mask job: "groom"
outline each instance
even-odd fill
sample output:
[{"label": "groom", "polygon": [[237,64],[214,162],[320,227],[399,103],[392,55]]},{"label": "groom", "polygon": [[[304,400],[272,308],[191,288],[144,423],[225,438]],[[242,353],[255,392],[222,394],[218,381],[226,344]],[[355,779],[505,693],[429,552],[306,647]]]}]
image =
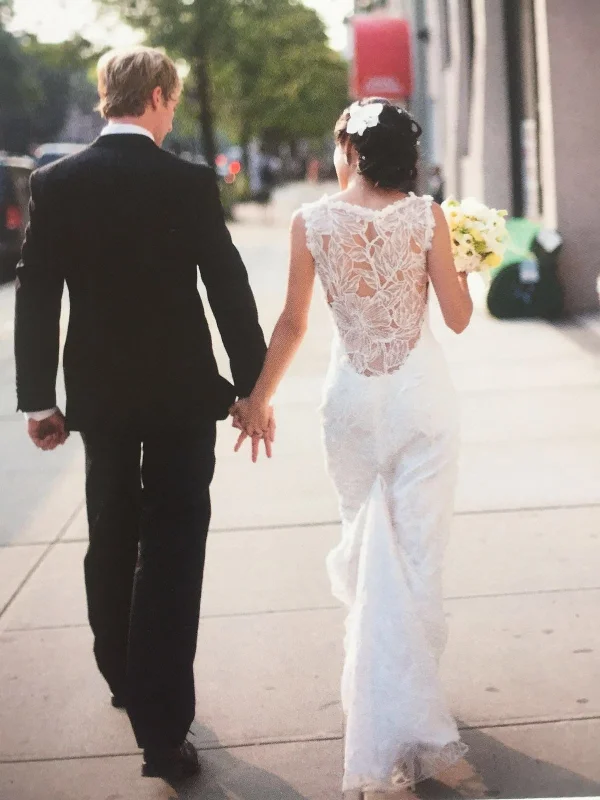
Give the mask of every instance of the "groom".
[{"label": "groom", "polygon": [[[108,123],[97,140],[86,150],[33,173],[31,181],[31,217],[17,277],[15,337],[18,408],[28,416],[29,434],[36,445],[48,451],[65,442],[69,431],[80,431],[85,449],[87,508],[90,544],[85,560],[86,592],[97,663],[113,694],[113,706],[127,708],[138,744],[144,751],[143,774],[177,781],[198,771],[197,753],[185,738],[196,711],[193,670],[210,506],[209,490],[215,463],[216,420],[224,419],[236,398],[248,396],[261,370],[266,349],[246,271],[227,231],[214,170],[184,162],[159,148],[171,127],[182,87],[172,61],[156,49],[138,48],[104,55],[98,67],[100,110]],[[235,387],[219,376],[197,283],[198,267],[229,358]],[[56,405],[55,385],[59,355],[59,321],[64,283],[70,297],[70,321],[63,354],[67,398],[66,419]]]}]

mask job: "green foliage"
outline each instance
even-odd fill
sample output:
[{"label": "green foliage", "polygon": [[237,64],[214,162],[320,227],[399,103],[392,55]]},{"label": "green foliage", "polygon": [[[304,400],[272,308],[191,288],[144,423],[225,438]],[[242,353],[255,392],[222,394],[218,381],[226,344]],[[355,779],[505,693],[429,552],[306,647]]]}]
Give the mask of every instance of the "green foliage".
[{"label": "green foliage", "polygon": [[36,36],[28,35],[22,41],[22,46],[26,54],[49,69],[70,73],[76,70],[86,70],[96,62],[99,53],[88,40],[78,35],[69,40],[56,44],[40,43]]},{"label": "green foliage", "polygon": [[59,44],[42,44],[33,36],[28,36],[22,40],[22,49],[28,64],[28,69],[36,89],[36,95],[31,125],[31,133],[33,141],[42,142],[51,140],[62,127],[66,119],[72,96],[72,85],[79,77],[79,87],[82,87],[81,77],[85,75],[89,65],[97,56],[90,42],[79,36]]},{"label": "green foliage", "polygon": [[388,0],[355,0],[355,13],[361,13],[374,11],[378,9],[386,6]]},{"label": "green foliage", "polygon": [[[347,100],[346,66],[341,56],[329,47],[324,25],[317,13],[297,0],[101,0],[107,5],[118,8],[126,22],[143,29],[150,44],[163,46],[172,55],[186,60],[191,68],[185,111],[189,121],[200,116],[202,110],[198,95],[204,98],[204,103],[212,103],[218,124],[233,138],[245,144],[254,136],[265,137],[274,143],[295,141],[300,138],[319,138],[330,131],[341,108]],[[208,88],[200,85],[200,79],[209,83]]]},{"label": "green foliage", "polygon": [[125,21],[134,27],[142,29],[146,34],[147,41],[154,46],[162,46],[173,56],[184,58],[189,61],[194,59],[199,34],[203,36],[214,49],[226,47],[229,41],[231,7],[237,0],[101,0],[103,5],[117,9]]},{"label": "green foliage", "polygon": [[75,96],[80,107],[93,108],[95,93],[87,77],[88,66],[95,60],[96,54],[88,41],[80,37],[58,44],[42,44],[33,36],[15,37],[0,27],[0,147],[15,152],[26,152],[31,144],[52,140],[64,124],[70,104]]},{"label": "green foliage", "polygon": [[220,188],[221,196],[221,200],[227,219],[234,219],[234,208],[236,204],[250,200],[251,196],[247,177],[242,175],[232,184],[222,183]]},{"label": "green foliage", "polygon": [[29,142],[31,116],[30,109],[36,98],[36,87],[26,69],[26,59],[17,39],[0,26],[0,150],[21,151],[25,149],[24,145]]},{"label": "green foliage", "polygon": [[216,80],[217,92],[231,119],[238,119],[240,140],[246,141],[253,136],[266,136],[275,141],[293,141],[300,138],[318,138],[330,131],[347,97],[347,67],[340,55],[330,49],[323,23],[314,10],[289,0],[248,0],[237,3],[232,16],[232,25],[236,46],[234,58],[217,58]]},{"label": "green foliage", "polygon": [[3,28],[10,19],[12,15],[13,5],[12,0],[0,0],[0,28]]}]

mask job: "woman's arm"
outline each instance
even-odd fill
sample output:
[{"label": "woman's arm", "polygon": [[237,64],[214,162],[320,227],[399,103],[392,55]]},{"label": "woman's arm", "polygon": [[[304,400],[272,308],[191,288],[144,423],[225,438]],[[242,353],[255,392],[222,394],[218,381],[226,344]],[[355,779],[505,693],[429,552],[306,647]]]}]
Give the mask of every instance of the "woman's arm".
[{"label": "woman's arm", "polygon": [[431,247],[427,256],[427,269],[439,301],[443,316],[447,326],[457,333],[464,331],[469,323],[473,309],[473,305],[468,286],[466,274],[457,272],[454,263],[449,228],[443,210],[439,205],[434,203],[432,207],[435,223],[435,228]]},{"label": "woman's arm", "polygon": [[305,224],[301,212],[296,212],[292,220],[291,233],[291,254],[287,295],[285,305],[273,332],[262,372],[249,398],[238,402],[234,407],[233,412],[240,422],[247,436],[262,436],[268,431],[270,416],[270,401],[289,366],[305,335],[315,279],[314,261],[307,245]]}]

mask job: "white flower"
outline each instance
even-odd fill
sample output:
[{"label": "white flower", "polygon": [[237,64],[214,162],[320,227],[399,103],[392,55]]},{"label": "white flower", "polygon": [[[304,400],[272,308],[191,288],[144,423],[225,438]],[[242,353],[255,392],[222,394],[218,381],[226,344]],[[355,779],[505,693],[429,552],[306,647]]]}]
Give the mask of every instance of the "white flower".
[{"label": "white flower", "polygon": [[365,105],[361,105],[357,102],[350,107],[350,116],[347,125],[347,134],[358,134],[362,136],[367,128],[371,128],[377,126],[379,119],[384,107],[383,103],[373,103]]},{"label": "white flower", "polygon": [[500,265],[506,249],[507,231],[505,217],[506,213],[486,206],[473,198],[467,198],[459,202],[450,197],[442,206],[447,218],[451,232],[453,253],[457,270],[466,272],[479,271]]}]

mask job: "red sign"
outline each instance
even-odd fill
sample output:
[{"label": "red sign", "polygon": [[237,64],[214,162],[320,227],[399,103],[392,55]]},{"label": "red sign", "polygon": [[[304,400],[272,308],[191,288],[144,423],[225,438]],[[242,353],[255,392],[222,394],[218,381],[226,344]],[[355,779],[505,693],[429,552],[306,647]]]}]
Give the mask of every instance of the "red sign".
[{"label": "red sign", "polygon": [[358,15],[353,18],[354,40],[354,61],[351,91],[355,99],[373,96],[383,97],[392,101],[405,100],[410,96],[412,89],[412,72],[410,30],[407,22],[397,18],[373,15]]}]

